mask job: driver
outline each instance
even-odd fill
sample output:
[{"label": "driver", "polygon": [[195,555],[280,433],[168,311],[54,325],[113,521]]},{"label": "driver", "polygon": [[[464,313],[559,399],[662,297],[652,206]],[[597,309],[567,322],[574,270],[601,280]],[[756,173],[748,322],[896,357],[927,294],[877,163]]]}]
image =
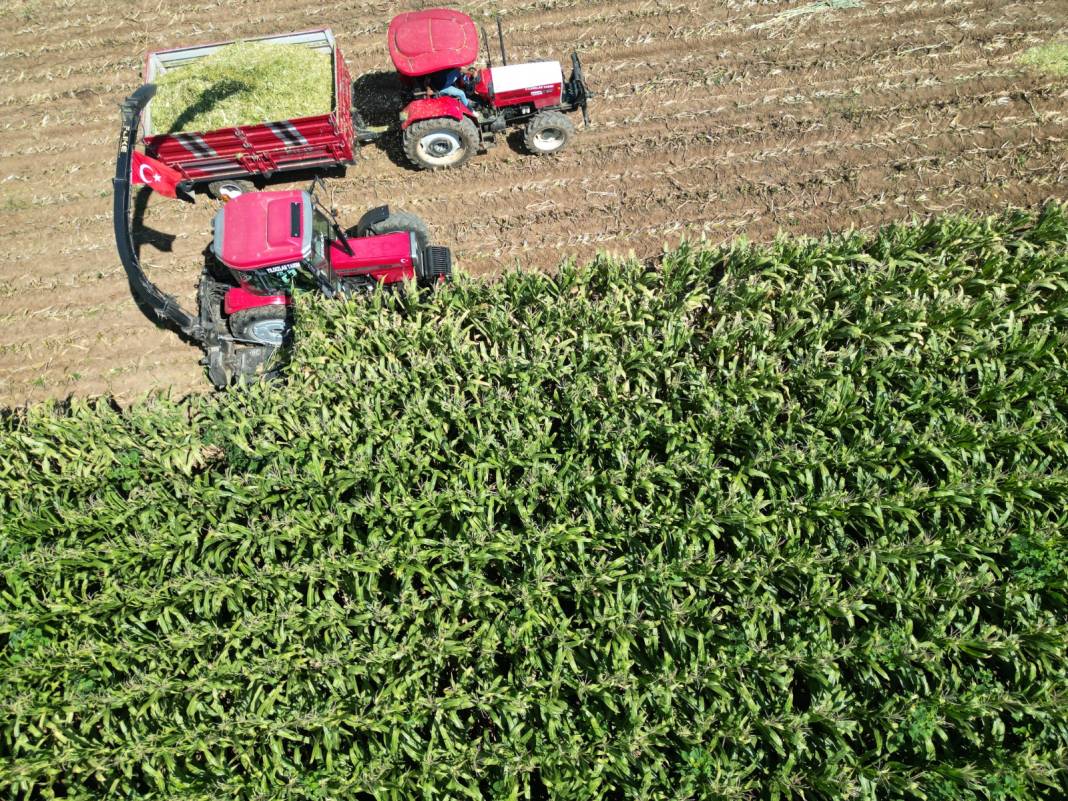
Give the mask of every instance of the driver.
[{"label": "driver", "polygon": [[454,97],[462,103],[466,108],[471,109],[472,105],[467,95],[467,91],[473,92],[475,82],[473,69],[461,71],[458,67],[447,70],[439,71],[428,76],[427,83],[430,89],[434,91],[436,95],[442,95]]}]

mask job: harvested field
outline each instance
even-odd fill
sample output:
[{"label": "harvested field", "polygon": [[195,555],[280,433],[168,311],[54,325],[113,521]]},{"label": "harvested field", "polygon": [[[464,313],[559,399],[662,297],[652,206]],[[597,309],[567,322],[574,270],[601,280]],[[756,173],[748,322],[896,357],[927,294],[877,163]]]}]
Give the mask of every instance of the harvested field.
[{"label": "harvested field", "polygon": [[[366,207],[385,201],[423,215],[469,273],[489,275],[514,266],[548,270],[565,258],[587,259],[600,249],[649,257],[683,237],[768,239],[781,229],[796,234],[874,225],[916,214],[953,210],[991,210],[1067,197],[1068,80],[1019,66],[1020,52],[1067,37],[1068,3],[1064,0],[870,0],[863,6],[785,17],[808,2],[654,2],[650,0],[505,0],[462,5],[474,15],[502,8],[512,59],[563,58],[574,48],[582,52],[596,95],[591,104],[594,124],[557,160],[541,161],[502,144],[457,173],[417,174],[403,164],[397,148],[365,147],[360,163],[329,183],[343,219],[355,221]],[[388,69],[384,31],[395,5],[379,2],[329,8],[290,0],[187,4],[177,13],[163,5],[131,7],[120,17],[103,1],[17,0],[0,10],[0,105],[0,404],[109,391],[126,400],[148,389],[207,390],[196,349],[148,322],[131,300],[111,234],[110,184],[120,100],[137,85],[142,56],[149,49],[330,25],[355,75]],[[153,196],[145,209],[143,258],[153,279],[191,307],[214,205],[203,197],[195,208]]]}]

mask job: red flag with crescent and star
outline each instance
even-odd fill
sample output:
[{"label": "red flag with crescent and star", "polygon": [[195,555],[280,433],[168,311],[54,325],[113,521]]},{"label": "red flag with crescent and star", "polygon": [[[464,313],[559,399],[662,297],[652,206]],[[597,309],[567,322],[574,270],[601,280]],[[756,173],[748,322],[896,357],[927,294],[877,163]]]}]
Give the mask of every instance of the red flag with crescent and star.
[{"label": "red flag with crescent and star", "polygon": [[134,151],[132,160],[131,181],[133,185],[143,184],[160,193],[169,197],[177,198],[177,185],[182,179],[181,174],[176,170],[138,151]]}]

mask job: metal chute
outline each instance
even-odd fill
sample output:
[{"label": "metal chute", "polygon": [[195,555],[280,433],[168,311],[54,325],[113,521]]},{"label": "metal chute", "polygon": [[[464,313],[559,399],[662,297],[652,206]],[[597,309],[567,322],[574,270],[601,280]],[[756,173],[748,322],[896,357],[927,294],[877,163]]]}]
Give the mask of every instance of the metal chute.
[{"label": "metal chute", "polygon": [[[175,298],[162,291],[148,279],[142,267],[133,239],[131,213],[131,168],[142,112],[155,93],[157,87],[147,83],[137,90],[120,105],[121,127],[113,186],[114,192],[113,222],[117,249],[135,300],[156,322],[174,328],[184,337],[200,346],[205,352],[205,363],[210,378],[217,388],[225,388],[238,376],[255,375],[274,352],[273,348],[236,348],[231,338],[224,335],[225,328],[217,313],[221,298],[216,295],[220,287],[205,268],[198,292],[200,315],[196,316],[183,309]],[[184,183],[177,186],[178,197],[190,200],[191,183]]]},{"label": "metal chute", "polygon": [[141,265],[133,240],[130,215],[131,205],[131,164],[142,112],[157,90],[153,84],[145,84],[138,89],[121,104],[121,127],[114,181],[114,200],[113,219],[117,250],[136,300],[155,315],[158,322],[171,324],[179,329],[182,334],[203,344],[209,334],[197,317],[183,310],[175,298],[163,292],[148,279]]}]

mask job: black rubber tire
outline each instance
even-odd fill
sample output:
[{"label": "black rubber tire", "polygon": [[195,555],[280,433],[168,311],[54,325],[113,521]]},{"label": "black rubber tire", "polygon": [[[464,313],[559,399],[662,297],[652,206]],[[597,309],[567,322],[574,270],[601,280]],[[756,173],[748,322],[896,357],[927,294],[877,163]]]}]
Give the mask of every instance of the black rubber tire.
[{"label": "black rubber tire", "polygon": [[216,199],[222,200],[224,191],[228,188],[231,188],[240,194],[254,192],[256,187],[251,181],[236,179],[222,179],[208,184],[208,191],[211,196]]},{"label": "black rubber tire", "polygon": [[420,250],[426,248],[430,240],[429,230],[425,222],[417,215],[401,210],[390,211],[389,216],[384,220],[370,226],[368,230],[370,235],[380,235],[398,232],[413,232],[416,236],[417,243]]},{"label": "black rubber tire", "polygon": [[[480,138],[478,129],[474,122],[465,117],[459,120],[447,117],[419,121],[414,123],[403,132],[403,142],[405,154],[413,165],[430,171],[459,167],[466,163],[479,147]],[[441,144],[451,143],[454,147],[449,153],[436,157],[427,150],[428,146],[433,140]]]},{"label": "black rubber tire", "polygon": [[555,155],[564,149],[576,131],[574,126],[568,118],[561,112],[550,111],[537,113],[524,128],[524,144],[528,151],[534,155],[545,156]]},{"label": "black rubber tire", "polygon": [[236,312],[228,318],[228,325],[234,337],[243,341],[276,347],[282,345],[290,329],[290,318],[288,306],[276,305],[256,307]]}]

